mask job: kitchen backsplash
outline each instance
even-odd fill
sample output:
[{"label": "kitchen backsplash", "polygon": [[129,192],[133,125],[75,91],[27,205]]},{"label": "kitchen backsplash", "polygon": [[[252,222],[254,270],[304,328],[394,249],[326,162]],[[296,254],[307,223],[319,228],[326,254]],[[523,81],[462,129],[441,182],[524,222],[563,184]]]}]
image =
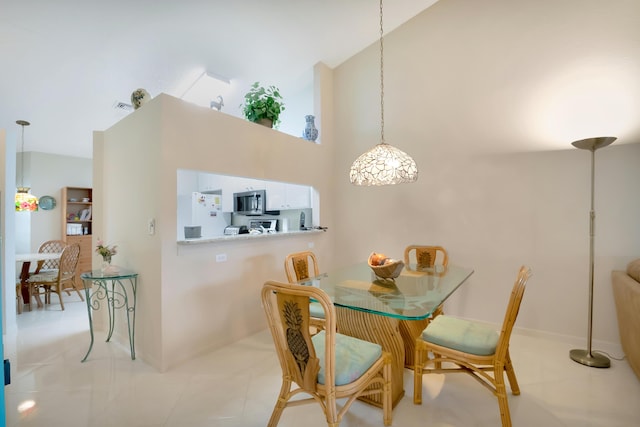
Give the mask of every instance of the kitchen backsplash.
[{"label": "kitchen backsplash", "polygon": [[232,215],[232,225],[246,225],[248,228],[250,220],[263,219],[278,219],[278,231],[282,231],[283,220],[288,221],[288,231],[298,231],[300,228],[300,214],[304,212],[305,222],[305,226],[308,227],[312,226],[312,209],[294,209],[290,210],[284,210],[280,211],[280,215],[250,216],[238,215],[236,214]]}]

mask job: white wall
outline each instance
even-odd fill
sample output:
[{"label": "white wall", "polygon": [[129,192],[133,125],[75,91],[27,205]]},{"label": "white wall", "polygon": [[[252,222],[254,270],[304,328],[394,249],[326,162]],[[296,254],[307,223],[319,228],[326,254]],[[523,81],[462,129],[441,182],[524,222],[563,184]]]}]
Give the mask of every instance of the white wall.
[{"label": "white wall", "polygon": [[60,198],[62,187],[92,187],[92,179],[93,159],[58,155],[36,152],[30,153],[31,161],[31,169],[30,176],[32,188],[32,193],[40,197],[47,195],[56,198],[56,207],[51,210],[39,210],[31,214],[31,247],[35,252],[43,241],[62,238],[62,207],[63,202]]},{"label": "white wall", "polygon": [[[385,188],[352,187],[347,180],[349,164],[361,153],[379,141],[378,45],[372,46],[335,69],[336,173],[334,188],[340,219],[336,224],[336,236],[350,236],[336,245],[336,256],[346,263],[362,260],[373,250],[399,257],[407,243],[440,244],[450,251],[450,262],[474,267],[476,273],[452,298],[445,309],[452,314],[500,323],[518,267],[526,263],[534,269],[517,326],[581,338],[586,337],[588,297],[588,227],[590,154],[570,147],[571,140],[611,133],[621,140],[597,153],[594,339],[619,343],[610,279],[611,269],[623,269],[628,261],[640,256],[640,200],[636,195],[640,172],[639,115],[635,114],[632,121],[598,120],[587,112],[570,118],[551,108],[564,92],[543,93],[543,82],[563,77],[570,64],[606,57],[616,70],[609,78],[617,82],[619,75],[636,75],[625,88],[626,95],[640,100],[638,49],[629,49],[628,40],[640,40],[640,31],[629,17],[640,16],[640,2],[605,2],[530,2],[442,0],[385,38],[385,140],[414,156],[420,171],[418,183]],[[614,104],[616,116],[629,117],[627,103]],[[610,71],[597,60],[593,68],[602,73]],[[583,98],[586,108],[592,104],[592,98]],[[556,112],[552,122],[545,113]],[[583,77],[575,73],[576,83]]]}]

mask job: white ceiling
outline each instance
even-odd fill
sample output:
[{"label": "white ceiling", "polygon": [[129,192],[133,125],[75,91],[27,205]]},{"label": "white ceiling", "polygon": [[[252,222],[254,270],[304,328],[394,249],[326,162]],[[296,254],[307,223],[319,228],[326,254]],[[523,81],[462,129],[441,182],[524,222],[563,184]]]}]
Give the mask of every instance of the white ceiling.
[{"label": "white ceiling", "polygon": [[[374,0],[159,0],[3,0],[0,9],[0,98],[0,128],[6,129],[9,139],[19,134],[18,118],[30,121],[32,125],[25,130],[25,150],[85,157],[92,157],[92,131],[107,129],[127,114],[113,107],[118,102],[129,103],[132,90],[143,87],[153,96],[163,92],[176,96],[181,96],[185,83],[204,70],[230,78],[238,86],[247,87],[256,80],[279,86],[282,92],[294,93],[310,84],[314,63],[323,62],[332,69],[379,38],[379,3]],[[389,32],[427,8],[438,0],[391,0],[384,5],[384,32]]]}]

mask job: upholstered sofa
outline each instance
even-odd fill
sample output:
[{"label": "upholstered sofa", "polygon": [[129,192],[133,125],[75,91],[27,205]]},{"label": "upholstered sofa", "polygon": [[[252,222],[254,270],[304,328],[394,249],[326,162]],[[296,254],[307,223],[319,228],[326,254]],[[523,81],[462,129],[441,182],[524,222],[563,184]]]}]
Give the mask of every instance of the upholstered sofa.
[{"label": "upholstered sofa", "polygon": [[640,258],[628,264],[626,271],[612,271],[612,283],[616,307],[621,344],[629,364],[640,380]]}]

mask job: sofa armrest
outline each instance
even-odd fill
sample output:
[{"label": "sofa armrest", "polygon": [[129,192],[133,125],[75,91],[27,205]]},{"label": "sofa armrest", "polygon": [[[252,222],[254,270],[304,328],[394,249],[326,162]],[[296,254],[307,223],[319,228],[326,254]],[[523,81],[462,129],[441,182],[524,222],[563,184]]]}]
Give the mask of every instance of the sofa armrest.
[{"label": "sofa armrest", "polygon": [[640,282],[636,281],[623,271],[612,271],[612,284],[616,309],[621,344],[630,365],[640,380]]}]

